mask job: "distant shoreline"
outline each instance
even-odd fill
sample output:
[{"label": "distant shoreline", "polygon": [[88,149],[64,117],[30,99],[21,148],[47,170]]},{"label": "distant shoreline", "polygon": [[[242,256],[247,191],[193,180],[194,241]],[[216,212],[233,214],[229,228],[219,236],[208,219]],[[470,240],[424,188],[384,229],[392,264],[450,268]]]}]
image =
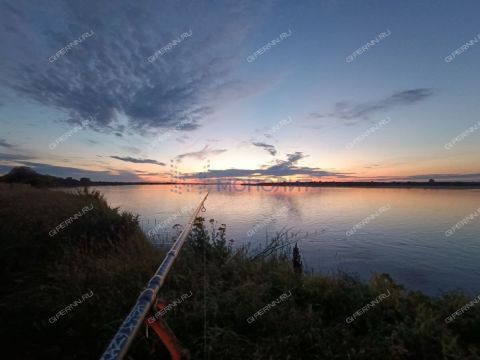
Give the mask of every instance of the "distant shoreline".
[{"label": "distant shoreline", "polygon": [[386,182],[364,181],[348,181],[344,182],[332,181],[325,182],[319,181],[295,181],[261,182],[256,179],[237,179],[224,182],[217,180],[213,182],[204,181],[200,182],[174,182],[170,181],[162,182],[152,182],[138,181],[132,182],[110,181],[93,181],[88,178],[82,178],[78,180],[71,177],[63,178],[40,174],[27,167],[15,167],[7,174],[0,177],[0,183],[12,183],[29,184],[35,187],[45,187],[49,188],[60,187],[75,188],[79,187],[108,186],[147,185],[201,186],[217,186],[218,188],[238,190],[247,187],[338,187],[375,188],[414,188],[437,189],[473,189],[480,188],[480,181],[436,181],[432,179],[428,181],[394,181]]},{"label": "distant shoreline", "polygon": [[[304,187],[346,187],[369,188],[425,188],[432,189],[439,188],[441,189],[448,188],[469,189],[480,188],[480,182],[436,182],[432,183],[426,182],[322,182],[320,183],[285,183],[287,184],[279,183],[259,183],[258,186],[277,185],[291,187],[299,186]],[[247,184],[245,185],[254,186],[258,184]]]},{"label": "distant shoreline", "polygon": [[480,188],[480,182],[437,182],[433,183],[425,182],[331,182],[313,183],[309,182],[277,183],[183,183],[161,182],[92,182],[88,184],[73,187],[98,186],[117,186],[140,185],[164,185],[187,186],[216,186],[224,189],[244,187],[324,187],[373,188],[413,188],[436,189],[476,189]]}]

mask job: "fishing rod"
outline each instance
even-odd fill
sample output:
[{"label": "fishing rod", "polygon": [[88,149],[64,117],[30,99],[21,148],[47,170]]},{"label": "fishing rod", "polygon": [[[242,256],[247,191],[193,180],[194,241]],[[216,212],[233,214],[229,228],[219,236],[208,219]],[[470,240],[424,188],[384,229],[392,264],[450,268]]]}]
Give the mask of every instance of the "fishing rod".
[{"label": "fishing rod", "polygon": [[146,317],[149,313],[156,299],[158,292],[164,283],[165,279],[187,238],[197,216],[200,211],[205,211],[204,203],[208,195],[208,191],[200,203],[193,213],[191,218],[170,249],[159,267],[149,282],[145,290],[141,293],[129,314],[121,325],[103,354],[100,360],[118,360],[123,359],[140,329]]}]

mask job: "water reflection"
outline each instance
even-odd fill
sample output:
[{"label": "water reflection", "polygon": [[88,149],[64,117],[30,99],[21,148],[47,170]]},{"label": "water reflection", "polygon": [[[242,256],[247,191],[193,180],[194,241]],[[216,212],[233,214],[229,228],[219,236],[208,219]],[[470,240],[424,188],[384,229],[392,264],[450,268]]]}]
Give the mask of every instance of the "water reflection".
[{"label": "water reflection", "polygon": [[[256,186],[246,187],[241,191],[209,185],[210,194],[206,204],[207,211],[203,214],[208,219],[213,218],[219,222],[227,224],[227,239],[233,238],[237,246],[250,242],[254,244],[261,243],[281,229],[289,229],[303,238],[299,246],[306,265],[315,272],[328,273],[338,271],[355,272],[365,279],[375,272],[388,272],[398,281],[413,289],[420,289],[432,294],[459,288],[473,294],[480,292],[479,262],[480,258],[480,216],[474,219],[447,238],[445,232],[480,206],[480,190],[340,188],[309,188],[303,191],[299,188],[266,190]],[[100,187],[110,204],[141,215],[142,223],[147,230],[187,206],[196,206],[203,196],[195,187],[174,193],[171,186],[153,185],[147,186]],[[251,237],[247,236],[247,232],[258,224],[264,224]],[[387,204],[391,207],[379,216],[371,216]],[[176,223],[186,223],[188,214],[176,217]],[[362,223],[350,237],[345,234],[358,223]],[[278,212],[284,206],[288,211]]]}]

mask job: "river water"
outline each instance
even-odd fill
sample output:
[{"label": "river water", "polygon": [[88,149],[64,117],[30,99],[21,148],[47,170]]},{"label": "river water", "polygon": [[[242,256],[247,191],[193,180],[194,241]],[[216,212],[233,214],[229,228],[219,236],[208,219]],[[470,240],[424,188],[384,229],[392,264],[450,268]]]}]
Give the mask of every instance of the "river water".
[{"label": "river water", "polygon": [[227,225],[227,239],[233,239],[234,247],[249,243],[254,247],[283,229],[296,234],[304,263],[310,272],[325,274],[331,274],[339,271],[353,273],[366,280],[374,273],[386,272],[408,289],[419,290],[431,295],[435,295],[454,290],[462,290],[472,295],[480,294],[480,189],[431,189],[367,188],[244,187],[147,185],[98,187],[111,205],[140,215],[140,222],[145,231],[155,228],[157,233],[175,234],[172,225],[186,223],[193,208],[197,206],[208,188],[209,192],[204,217],[208,220],[212,218]]}]

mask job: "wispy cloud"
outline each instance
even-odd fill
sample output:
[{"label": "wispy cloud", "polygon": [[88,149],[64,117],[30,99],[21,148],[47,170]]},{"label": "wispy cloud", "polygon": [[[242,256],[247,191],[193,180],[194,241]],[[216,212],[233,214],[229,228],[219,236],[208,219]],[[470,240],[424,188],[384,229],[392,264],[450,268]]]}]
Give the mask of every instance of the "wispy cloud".
[{"label": "wispy cloud", "polygon": [[0,147],[3,147],[11,149],[15,147],[15,146],[9,143],[5,140],[0,138]]},{"label": "wispy cloud", "polygon": [[[240,55],[241,45],[254,28],[255,20],[268,10],[268,5],[259,5],[252,0],[237,3],[229,1],[224,3],[196,2],[186,5],[174,0],[142,2],[142,6],[132,8],[129,0],[116,1],[112,17],[112,3],[86,0],[80,5],[74,2],[62,2],[62,6],[19,1],[12,2],[0,12],[0,22],[3,26],[2,42],[10,49],[3,57],[0,75],[5,86],[16,91],[19,95],[62,110],[69,114],[69,121],[76,122],[96,113],[91,129],[121,134],[125,129],[120,120],[127,119],[129,130],[143,134],[151,130],[174,127],[179,121],[189,119],[191,124],[178,130],[188,131],[197,128],[203,118],[215,110],[214,102],[221,94],[223,84],[230,81],[236,58]],[[189,40],[152,64],[146,60],[154,52],[179,34],[191,29],[194,34]],[[47,61],[51,54],[73,41],[82,33],[92,30],[96,34],[53,63]],[[35,18],[35,28],[31,26],[31,18]],[[207,14],[208,20],[197,14]]]},{"label": "wispy cloud", "polygon": [[144,164],[153,164],[163,166],[167,165],[165,163],[156,161],[157,160],[149,159],[135,158],[127,156],[128,157],[114,156],[110,156],[111,158],[119,160],[126,162]]},{"label": "wispy cloud", "polygon": [[380,112],[389,110],[395,107],[410,105],[420,102],[429,98],[435,94],[434,89],[428,88],[417,88],[419,89],[414,89],[397,92],[387,97],[376,101],[357,104],[351,104],[347,102],[340,102],[336,103],[332,112],[324,114],[318,113],[311,113],[313,117],[321,118],[330,117],[345,120],[365,120],[370,118],[374,114]]},{"label": "wispy cloud", "polygon": [[179,162],[186,158],[192,158],[200,160],[204,160],[210,156],[217,155],[223,153],[227,151],[226,149],[210,149],[208,144],[204,148],[198,151],[190,152],[178,155],[176,158]]},{"label": "wispy cloud", "polygon": [[259,147],[263,148],[269,153],[273,156],[274,156],[277,154],[277,150],[276,150],[275,146],[261,142],[253,142],[252,144],[257,147]]},{"label": "wispy cloud", "polygon": [[461,173],[443,173],[439,174],[427,174],[417,175],[406,177],[407,180],[427,181],[427,180],[431,179],[447,181],[480,181],[480,173],[469,173],[465,174]]},{"label": "wispy cloud", "polygon": [[0,161],[11,161],[30,160],[34,158],[34,157],[26,155],[20,154],[14,154],[0,153]]}]

